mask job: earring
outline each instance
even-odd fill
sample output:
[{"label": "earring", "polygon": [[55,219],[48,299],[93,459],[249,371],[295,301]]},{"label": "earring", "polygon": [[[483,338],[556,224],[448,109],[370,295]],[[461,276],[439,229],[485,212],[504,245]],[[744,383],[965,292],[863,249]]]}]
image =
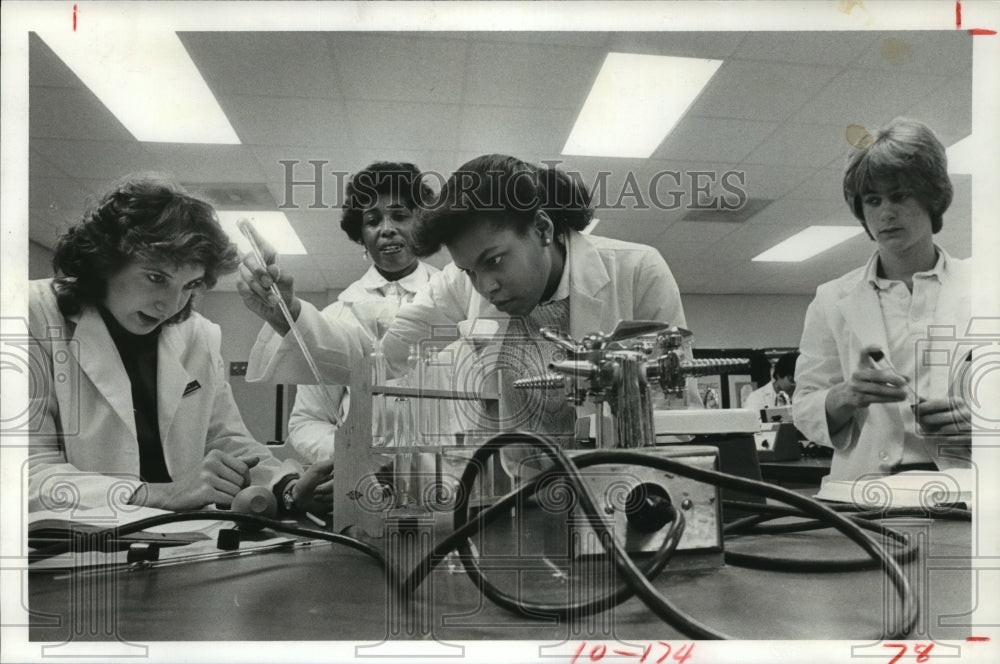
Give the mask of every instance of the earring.
[{"label": "earring", "polygon": [[547,236],[543,236],[543,246],[547,246],[551,244],[551,239]]},{"label": "earring", "polygon": [[369,257],[369,255],[366,247],[363,251],[363,257],[367,260]]}]

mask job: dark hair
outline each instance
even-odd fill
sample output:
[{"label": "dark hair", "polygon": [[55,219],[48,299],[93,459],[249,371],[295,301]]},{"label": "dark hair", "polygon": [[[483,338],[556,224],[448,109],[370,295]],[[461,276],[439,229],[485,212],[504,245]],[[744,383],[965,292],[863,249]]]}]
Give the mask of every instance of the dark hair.
[{"label": "dark hair", "polygon": [[876,182],[894,182],[910,191],[928,213],[931,219],[933,233],[939,232],[943,225],[943,215],[952,201],[953,189],[947,170],[947,157],[945,148],[931,129],[920,121],[903,118],[897,118],[876,131],[876,135],[849,155],[843,178],[843,194],[855,217],[860,220],[866,231],[872,237],[864,219],[862,197],[868,191],[872,190]]},{"label": "dark hair", "polygon": [[350,239],[359,244],[363,243],[362,234],[363,212],[376,204],[379,195],[394,194],[400,196],[402,203],[412,212],[416,213],[423,206],[433,200],[434,192],[426,182],[417,166],[411,163],[378,161],[369,165],[354,175],[347,185],[342,209],[343,213],[340,226]]},{"label": "dark hair", "polygon": [[[239,255],[235,245],[221,227],[212,205],[186,194],[180,186],[159,177],[144,174],[127,176],[101,197],[96,206],[86,212],[80,221],[68,229],[58,240],[52,262],[56,276],[52,285],[63,315],[78,313],[85,305],[100,305],[105,297],[108,279],[134,260],[145,260],[176,265],[199,265],[205,269],[204,284],[209,288],[214,287],[219,276],[235,271],[239,263]],[[190,298],[187,305],[166,323],[178,323],[190,315],[192,303]]]},{"label": "dark hair", "polygon": [[557,238],[568,230],[582,230],[590,223],[593,213],[590,194],[585,185],[554,166],[537,167],[510,156],[491,154],[472,159],[454,172],[445,183],[436,203],[423,211],[414,233],[414,252],[419,256],[429,255],[450,242],[474,221],[486,219],[497,226],[512,226],[522,235],[531,226],[538,211],[544,211],[552,220]]},{"label": "dark hair", "polygon": [[797,360],[800,354],[797,350],[783,354],[779,357],[774,367],[774,377],[790,377],[794,378]]}]

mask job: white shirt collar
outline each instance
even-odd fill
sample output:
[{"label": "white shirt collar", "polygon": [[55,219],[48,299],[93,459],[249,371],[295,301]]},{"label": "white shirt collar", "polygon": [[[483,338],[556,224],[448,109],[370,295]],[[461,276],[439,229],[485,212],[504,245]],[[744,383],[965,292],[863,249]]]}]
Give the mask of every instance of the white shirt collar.
[{"label": "white shirt collar", "polygon": [[408,294],[414,294],[428,281],[430,274],[425,263],[418,261],[417,267],[413,272],[399,280],[391,282],[384,277],[373,263],[357,283],[368,292],[382,291],[388,284],[393,283]]},{"label": "white shirt collar", "polygon": [[[879,255],[878,251],[875,251],[866,265],[865,274],[865,281],[870,284],[873,288],[880,290],[887,288],[894,281],[899,281],[878,276]],[[937,259],[934,267],[930,270],[914,273],[913,277],[935,277],[940,280],[943,272],[947,269],[948,256],[946,251],[935,244],[935,249],[937,253]]]}]

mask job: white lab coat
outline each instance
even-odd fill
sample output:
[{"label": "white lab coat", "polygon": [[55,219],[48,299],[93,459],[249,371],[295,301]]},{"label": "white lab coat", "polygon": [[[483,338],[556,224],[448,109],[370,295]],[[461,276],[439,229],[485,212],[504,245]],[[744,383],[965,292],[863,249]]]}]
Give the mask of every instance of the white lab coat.
[{"label": "white lab coat", "polygon": [[772,380],[762,387],[755,390],[748,395],[746,401],[742,404],[741,408],[748,409],[758,412],[761,410],[774,407],[777,395],[774,388],[774,381]]},{"label": "white lab coat", "polygon": [[[64,318],[58,307],[48,279],[29,282],[31,356],[34,372],[30,393],[32,409],[29,474],[29,510],[77,507],[119,509],[139,485],[139,452],[129,379],[111,336],[96,308],[87,306],[78,314]],[[157,414],[166,467],[172,478],[178,478],[196,468],[210,450],[217,449],[241,458],[260,457],[261,461],[250,471],[253,484],[271,485],[286,474],[298,470],[294,464],[283,465],[250,436],[234,403],[220,352],[221,328],[194,312],[187,321],[161,329],[157,354]]]},{"label": "white lab coat", "polygon": [[[902,461],[904,436],[903,409],[910,408],[907,402],[876,404],[855,411],[853,419],[834,435],[828,430],[825,409],[826,395],[833,386],[848,379],[855,370],[861,349],[869,344],[888,348],[887,336],[877,293],[866,279],[867,264],[818,287],[815,298],[807,310],[796,370],[796,386],[793,415],[796,426],[809,440],[835,449],[828,480],[854,480],[868,473],[888,473]],[[933,324],[947,327],[936,330],[941,337],[929,340],[927,348],[945,352],[954,351],[956,338],[961,339],[966,333],[970,319],[971,266],[969,261],[952,258],[939,247],[945,258]],[[965,465],[947,439],[928,437],[923,440],[927,451],[941,469]],[[929,391],[920,397],[941,398],[948,396],[950,364],[929,366]],[[950,328],[951,338],[943,334]]]},{"label": "white lab coat", "polygon": [[[567,265],[570,308],[570,335],[577,339],[590,332],[609,332],[622,320],[656,320],[684,327],[686,323],[677,284],[662,256],[652,247],[596,236],[590,236],[571,231],[568,235]],[[431,278],[410,304],[399,310],[384,340],[383,348],[391,373],[403,374],[410,346],[432,337],[435,332],[450,328],[467,338],[471,335],[502,339],[510,316],[499,311],[475,291],[468,277],[452,263]],[[334,325],[309,303],[303,302],[297,325],[325,378],[334,383],[348,383],[351,358],[368,355],[371,344],[360,325]],[[314,383],[309,368],[292,335],[279,336],[266,324],[259,334],[250,356],[247,379],[253,381]],[[463,376],[456,370],[454,377],[456,389],[463,389]],[[456,358],[455,367],[464,363]]]},{"label": "white lab coat", "polygon": [[[332,458],[337,427],[331,414],[331,409],[336,408],[342,421],[348,415],[350,404],[349,389],[340,385],[300,385],[296,392],[295,404],[289,417],[287,443],[306,459],[315,460]],[[333,322],[345,321],[362,326],[373,339],[376,332],[376,319],[382,314],[387,314],[390,320],[400,304],[380,291],[389,282],[379,274],[374,265],[362,277],[350,285],[339,295],[338,300],[323,309],[322,316]],[[402,289],[401,296],[404,303],[411,300],[414,294],[439,269],[421,261],[411,274],[394,283]]]}]

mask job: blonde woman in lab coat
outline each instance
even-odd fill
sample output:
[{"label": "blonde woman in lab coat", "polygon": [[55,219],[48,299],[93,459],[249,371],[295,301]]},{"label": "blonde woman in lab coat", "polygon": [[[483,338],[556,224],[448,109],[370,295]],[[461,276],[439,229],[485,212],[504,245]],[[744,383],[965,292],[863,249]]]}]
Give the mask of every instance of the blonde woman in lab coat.
[{"label": "blonde woman in lab coat", "polygon": [[[946,353],[954,348],[954,339],[940,338],[949,328],[957,338],[965,335],[971,315],[970,300],[971,278],[970,261],[953,257],[934,241],[953,196],[945,149],[932,130],[920,122],[899,118],[877,131],[870,143],[850,153],[843,177],[843,193],[848,205],[876,246],[867,264],[819,287],[806,315],[795,377],[796,389],[793,410],[795,424],[811,441],[834,448],[830,480],[856,480],[866,474],[890,474],[906,470],[943,470],[967,465],[970,425],[968,407],[951,382],[948,365],[926,366],[919,348]],[[958,438],[942,438],[943,433],[965,435]],[[872,353],[885,356],[876,365]]]},{"label": "blonde woman in lab coat", "polygon": [[119,183],[59,239],[53,256],[54,278],[30,282],[29,298],[32,377],[30,388],[32,424],[28,509],[118,508],[127,503],[172,510],[196,509],[213,504],[228,506],[236,494],[250,483],[272,487],[288,509],[311,501],[313,487],[323,479],[320,469],[300,478],[293,467],[284,467],[247,430],[233,400],[220,353],[220,328],[193,311],[194,298],[239,264],[236,249],[222,229],[211,206],[163,180],[135,175]]},{"label": "blonde woman in lab coat", "polygon": [[[540,326],[555,326],[577,339],[590,332],[610,331],[622,320],[649,319],[685,326],[685,319],[677,284],[661,255],[651,247],[580,233],[591,221],[590,193],[576,180],[554,167],[539,168],[507,155],[485,155],[463,165],[447,180],[437,201],[421,217],[415,237],[417,255],[428,255],[444,244],[454,261],[431,279],[411,303],[398,310],[382,346],[391,371],[404,373],[409,347],[431,337],[436,326],[454,326],[482,354],[486,344],[497,350],[488,357],[512,378],[541,372],[559,349],[538,335]],[[267,269],[251,258],[244,259],[239,287],[247,305],[267,322],[251,354],[248,379],[280,381],[309,378],[308,366],[266,289],[275,281],[298,316],[297,323],[323,372],[333,381],[345,381],[351,358],[369,352],[367,338],[353,325],[332,325],[306,303],[299,304],[289,286],[291,279],[276,265],[274,251],[266,251]],[[566,441],[572,435],[576,414],[563,394],[531,391],[519,396],[501,385],[501,428],[536,430]],[[518,344],[522,351],[507,352]]]}]

